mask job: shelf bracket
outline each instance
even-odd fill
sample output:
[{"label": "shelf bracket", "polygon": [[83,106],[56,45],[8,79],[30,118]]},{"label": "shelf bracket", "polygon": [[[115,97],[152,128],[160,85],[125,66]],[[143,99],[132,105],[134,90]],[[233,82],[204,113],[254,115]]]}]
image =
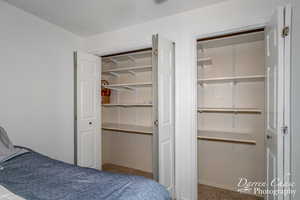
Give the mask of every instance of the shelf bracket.
[{"label": "shelf bracket", "polygon": [[109,72],[109,74],[116,77],[120,77],[120,75],[118,73],[114,72]]},{"label": "shelf bracket", "polygon": [[117,65],[118,65],[118,61],[112,58],[108,58],[111,62]]},{"label": "shelf bracket", "polygon": [[130,70],[127,71],[131,74],[131,75],[136,76],[136,73],[134,71]]},{"label": "shelf bracket", "polygon": [[131,61],[135,63],[135,58],[133,56],[129,55],[126,56],[131,60]]},{"label": "shelf bracket", "polygon": [[102,86],[104,87],[112,90],[119,91],[128,91],[126,89],[122,89],[114,87],[106,86]]},{"label": "shelf bracket", "polygon": [[135,88],[134,88],[127,86],[123,86],[124,88],[128,90],[135,91]]}]

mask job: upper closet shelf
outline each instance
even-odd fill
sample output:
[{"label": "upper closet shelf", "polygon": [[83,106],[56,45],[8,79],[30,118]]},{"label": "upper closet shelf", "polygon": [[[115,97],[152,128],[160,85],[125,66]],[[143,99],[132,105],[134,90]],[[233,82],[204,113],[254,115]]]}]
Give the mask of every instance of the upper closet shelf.
[{"label": "upper closet shelf", "polygon": [[152,104],[102,104],[103,107],[152,107]]},{"label": "upper closet shelf", "polygon": [[132,125],[126,124],[108,123],[104,123],[102,124],[102,128],[103,130],[114,131],[129,133],[136,134],[152,135],[152,127],[142,126]]},{"label": "upper closet shelf", "polygon": [[262,110],[261,109],[251,108],[199,108],[196,110],[200,113],[228,113],[245,114],[261,114],[262,112]]},{"label": "upper closet shelf", "polygon": [[265,77],[264,75],[255,75],[251,76],[244,76],[226,77],[212,78],[202,79],[198,79],[198,83],[200,84],[207,83],[212,83],[229,82],[243,82],[260,81],[264,81]]},{"label": "upper closet shelf", "polygon": [[118,68],[116,69],[111,69],[102,71],[102,73],[108,75],[117,76],[117,77],[121,75],[119,74],[125,73],[129,74],[136,75],[137,72],[143,72],[152,71],[152,67],[151,65],[147,65],[145,66],[129,67]]},{"label": "upper closet shelf", "polygon": [[103,59],[104,62],[112,63],[116,65],[120,64],[118,63],[124,61],[129,60],[133,62],[135,62],[137,59],[146,58],[146,57],[151,58],[152,54],[152,50],[146,50],[144,51],[140,51],[131,53],[121,54],[120,55],[104,56]]},{"label": "upper closet shelf", "polygon": [[135,91],[135,89],[145,87],[152,87],[152,83],[150,82],[142,82],[138,83],[130,83],[118,84],[102,85],[102,87],[103,87],[114,90],[119,91]]}]

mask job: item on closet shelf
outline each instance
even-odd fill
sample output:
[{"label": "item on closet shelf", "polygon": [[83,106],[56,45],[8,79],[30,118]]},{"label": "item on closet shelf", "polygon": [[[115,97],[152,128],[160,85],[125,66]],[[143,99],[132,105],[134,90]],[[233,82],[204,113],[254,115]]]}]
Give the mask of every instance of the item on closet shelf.
[{"label": "item on closet shelf", "polygon": [[[107,88],[101,87],[101,90],[102,102],[100,103],[105,104],[109,104],[110,102],[110,100],[111,90]],[[101,80],[101,86],[105,85],[109,85],[109,82],[105,80]]]}]

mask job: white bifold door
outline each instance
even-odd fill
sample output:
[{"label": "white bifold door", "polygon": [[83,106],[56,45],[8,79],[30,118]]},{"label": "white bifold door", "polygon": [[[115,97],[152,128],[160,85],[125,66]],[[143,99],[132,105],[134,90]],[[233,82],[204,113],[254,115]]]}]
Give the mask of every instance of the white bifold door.
[{"label": "white bifold door", "polygon": [[174,173],[175,175],[174,168],[175,163],[174,158],[174,153],[175,111],[174,107],[175,97],[175,74],[175,66],[174,62],[175,50],[174,43],[155,34],[153,37],[153,75],[154,117],[153,146],[154,151],[153,156],[154,170],[154,176],[161,184],[165,186],[172,195],[174,194]]},{"label": "white bifold door", "polygon": [[[289,53],[290,43],[289,37],[290,15],[290,8],[279,7],[276,11],[267,25],[265,30],[266,50],[266,75],[267,79],[266,84],[266,145],[266,158],[267,162],[266,181],[268,185],[268,191],[270,192],[276,190],[284,190],[289,188],[277,187],[278,183],[289,183],[289,177],[290,137],[288,131],[290,109],[289,111],[289,93],[290,87],[289,68],[290,70],[289,61],[290,57]],[[280,199],[289,199],[288,195],[277,194],[275,195],[269,193],[265,196],[267,200]]]},{"label": "white bifold door", "polygon": [[101,66],[100,57],[80,52],[76,52],[75,55],[75,102],[75,153],[75,163],[80,166],[101,169],[101,151],[100,146],[101,142],[100,115],[100,74],[101,76],[100,70]]}]

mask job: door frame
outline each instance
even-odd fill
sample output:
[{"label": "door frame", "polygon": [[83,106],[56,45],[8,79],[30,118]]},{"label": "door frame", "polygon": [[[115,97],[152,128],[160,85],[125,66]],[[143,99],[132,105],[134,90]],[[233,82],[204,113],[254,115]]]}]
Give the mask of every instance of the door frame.
[{"label": "door frame", "polygon": [[[192,134],[193,137],[191,141],[191,154],[194,159],[191,172],[193,178],[194,177],[192,185],[193,186],[192,191],[194,199],[198,199],[198,168],[197,161],[198,157],[197,146],[197,131],[198,127],[197,118],[198,120],[197,113],[197,93],[198,95],[197,86],[197,68],[198,70],[197,63],[197,40],[203,38],[213,37],[217,36],[230,34],[234,33],[247,31],[256,29],[265,28],[266,23],[260,23],[246,26],[240,26],[236,28],[230,29],[209,33],[197,35],[198,34],[194,34],[191,41],[192,43],[193,51],[192,57],[193,61],[192,74],[193,74],[192,79],[193,84],[192,85],[193,96],[192,97],[193,100],[192,109],[193,110],[191,119],[193,133]],[[287,69],[288,73],[290,73],[290,52],[287,52],[285,48],[285,53],[289,53],[285,57],[289,56],[289,59],[285,60],[285,64],[288,64]],[[290,150],[291,146],[290,140],[285,142],[284,150],[290,154]],[[287,92],[287,96],[285,99],[288,104],[285,108],[290,112],[289,104],[291,95],[289,91],[285,91]],[[286,85],[289,86],[290,84],[290,77],[285,80]],[[289,167],[291,160],[286,159],[285,162],[287,162]],[[288,74],[286,74],[286,78],[291,76]],[[288,127],[290,127],[289,120],[288,118]],[[289,135],[290,138],[290,134]]]}]

